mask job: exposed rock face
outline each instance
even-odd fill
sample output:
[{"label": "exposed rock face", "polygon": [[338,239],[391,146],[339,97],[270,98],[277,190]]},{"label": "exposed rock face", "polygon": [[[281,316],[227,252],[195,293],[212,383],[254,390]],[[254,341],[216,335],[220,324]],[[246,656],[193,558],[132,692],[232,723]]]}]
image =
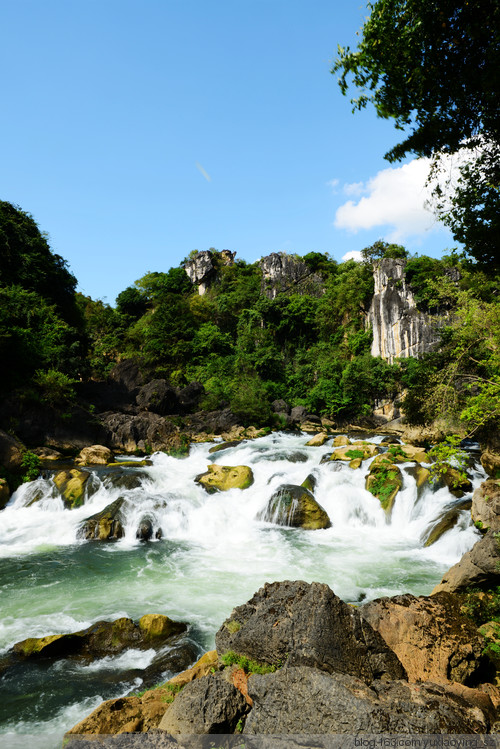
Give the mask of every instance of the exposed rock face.
[{"label": "exposed rock face", "polygon": [[317,297],[323,296],[324,288],[324,282],[320,276],[312,272],[306,264],[292,256],[282,253],[273,253],[262,258],[259,263],[263,275],[261,289],[261,293],[270,299],[274,299],[279,293],[298,294],[307,294]]},{"label": "exposed rock face", "polygon": [[469,587],[478,587],[484,589],[490,589],[500,584],[500,544],[493,530],[489,530],[486,534],[470,551],[466,552],[460,561],[445,573],[441,582],[432,590],[432,595],[442,591],[452,592],[461,591]]},{"label": "exposed rock face", "polygon": [[133,452],[137,449],[145,451],[149,449],[153,451],[169,448],[176,440],[178,429],[169,421],[154,412],[143,412],[136,415],[132,415],[121,413],[106,413],[101,416],[101,420],[107,431],[107,441],[114,450],[122,450],[126,452]]},{"label": "exposed rock face", "polygon": [[476,525],[480,530],[485,531],[490,528],[494,531],[500,531],[500,480],[491,479],[482,483],[474,492],[472,500],[472,518]]},{"label": "exposed rock face", "polygon": [[437,329],[439,323],[438,319],[422,313],[417,308],[414,296],[405,279],[405,270],[406,260],[385,258],[374,263],[374,292],[368,318],[373,331],[372,356],[380,357],[391,363],[397,358],[417,357],[432,350],[438,342]]},{"label": "exposed rock face", "polygon": [[226,734],[233,733],[239,720],[246,712],[247,704],[244,695],[224,678],[224,674],[218,673],[211,675],[205,676],[187,684],[167,710],[159,725],[159,729],[174,735],[183,734]]},{"label": "exposed rock face", "polygon": [[216,647],[219,655],[231,651],[263,663],[273,665],[286,663],[291,666],[305,665],[329,672],[337,672],[351,675],[367,683],[383,676],[391,678],[405,678],[405,672],[396,656],[387,646],[379,634],[352,608],[339,599],[326,584],[315,583],[309,584],[302,581],[285,581],[277,583],[267,584],[257,592],[249,602],[234,609],[229,619],[225,621],[216,636]]},{"label": "exposed rock face", "polygon": [[360,607],[359,612],[383,638],[386,643],[397,655],[412,682],[429,681],[440,683],[451,681],[472,686],[480,682],[484,663],[482,653],[484,642],[475,625],[461,614],[459,603],[455,597],[447,593],[441,593],[431,597],[418,597],[408,594],[378,599]]},{"label": "exposed rock face", "polygon": [[265,508],[259,515],[259,519],[285,526],[313,530],[329,528],[331,523],[327,513],[318,503],[309,489],[300,486],[285,484],[280,487],[271,497]]},{"label": "exposed rock face", "polygon": [[370,687],[351,675],[326,673],[306,666],[284,668],[275,673],[251,676],[248,682],[249,693],[254,705],[246,721],[243,733],[256,734],[390,734],[481,733],[488,729],[489,722],[484,713],[443,686],[432,684],[410,684],[399,681],[387,683],[376,681]]},{"label": "exposed rock face", "polygon": [[200,295],[204,295],[210,282],[215,275],[215,268],[212,259],[212,253],[209,251],[199,251],[195,257],[184,265],[184,269],[189,278],[194,285],[198,285],[198,290]]},{"label": "exposed rock face", "polygon": [[158,379],[149,382],[141,387],[137,394],[136,399],[137,405],[142,409],[162,415],[177,413],[179,404],[178,397],[176,390],[172,387],[163,379]]}]

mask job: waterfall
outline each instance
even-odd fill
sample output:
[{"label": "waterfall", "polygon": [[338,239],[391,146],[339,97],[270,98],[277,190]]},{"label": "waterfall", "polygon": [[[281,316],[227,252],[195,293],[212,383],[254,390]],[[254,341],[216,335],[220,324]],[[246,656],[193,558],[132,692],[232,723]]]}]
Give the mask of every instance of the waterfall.
[{"label": "waterfall", "polygon": [[[246,601],[265,582],[287,579],[325,582],[342,598],[351,603],[403,592],[428,595],[441,576],[479,538],[467,510],[456,509],[456,523],[428,548],[422,544],[428,530],[456,501],[446,488],[425,487],[418,489],[409,463],[400,464],[404,480],[389,521],[378,500],[364,488],[371,460],[365,460],[357,471],[340,461],[321,461],[333,448],[328,442],[322,447],[307,446],[308,435],[274,433],[209,455],[210,444],[194,444],[188,457],[180,460],[158,452],[152,456],[151,466],[91,469],[82,506],[67,510],[49,474],[19,488],[0,515],[0,591],[3,615],[0,621],[0,660],[16,642],[26,638],[80,630],[98,620],[126,616],[136,619],[147,613],[162,613],[190,624],[188,638],[200,652],[213,646],[215,632],[234,607]],[[89,667],[62,660],[41,673],[39,668],[27,668],[9,707],[0,699],[0,735],[31,735],[34,749],[53,746],[42,737],[62,733],[102,700],[139,688],[142,670],[153,656],[131,652]],[[278,508],[272,517],[263,514],[271,496],[284,484],[300,485],[311,472],[316,480],[314,496],[331,518],[330,529],[307,531],[276,524]],[[253,470],[254,483],[247,489],[208,494],[194,479],[213,463],[230,466],[247,465]],[[86,541],[81,534],[82,522],[122,498],[119,513],[124,535],[117,541]],[[125,674],[119,684],[108,684],[102,675],[114,669]],[[146,521],[151,529],[151,539],[146,543],[137,538],[138,527]],[[471,470],[474,488],[485,478],[478,462]],[[379,435],[369,439],[384,449]]]}]

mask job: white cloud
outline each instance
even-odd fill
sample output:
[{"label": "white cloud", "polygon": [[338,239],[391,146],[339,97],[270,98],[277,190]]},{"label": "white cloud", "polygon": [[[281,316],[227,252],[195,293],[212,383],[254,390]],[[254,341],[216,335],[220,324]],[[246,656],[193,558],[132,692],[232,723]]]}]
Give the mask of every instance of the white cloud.
[{"label": "white cloud", "polygon": [[421,235],[435,228],[436,221],[434,216],[424,205],[430,194],[430,190],[425,183],[429,173],[430,159],[421,158],[399,167],[384,169],[364,183],[355,183],[344,185],[344,191],[349,195],[359,195],[366,193],[357,202],[349,200],[337,209],[334,224],[337,228],[346,229],[353,232],[364,229],[371,229],[375,227],[390,227],[385,238],[390,241],[397,242],[407,237]]},{"label": "white cloud", "polygon": [[339,184],[339,179],[335,178],[331,180],[330,179],[327,183],[326,182],[327,186],[331,187],[334,193],[337,192],[337,188]]},{"label": "white cloud", "polygon": [[350,251],[343,255],[341,259],[343,262],[349,260],[354,260],[357,262],[361,262],[363,258],[362,259],[361,251]]}]

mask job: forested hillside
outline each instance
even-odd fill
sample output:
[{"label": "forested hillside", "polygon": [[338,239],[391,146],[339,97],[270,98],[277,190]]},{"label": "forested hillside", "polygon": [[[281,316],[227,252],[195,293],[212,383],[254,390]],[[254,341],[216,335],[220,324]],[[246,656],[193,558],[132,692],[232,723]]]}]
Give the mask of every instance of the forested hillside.
[{"label": "forested hillside", "polygon": [[[337,263],[325,254],[311,252],[302,257],[288,255],[287,266],[301,270],[309,285],[297,284],[292,271],[288,282],[271,289],[272,281],[264,277],[262,263],[249,264],[213,249],[204,254],[212,265],[203,295],[185,271],[197,256],[196,251],[178,267],[149,272],[119,294],[114,307],[75,292],[76,282],[60,256],[53,254],[31,215],[3,201],[0,205],[0,349],[2,397],[8,402],[43,405],[63,415],[76,401],[92,414],[96,409],[83,385],[87,382],[104,381],[117,362],[129,358],[136,361],[146,381],[161,379],[178,389],[194,381],[202,384],[204,394],[198,407],[211,410],[229,406],[242,424],[285,426],[273,412],[272,403],[279,399],[341,424],[371,417],[376,401],[400,399],[408,423],[425,424],[438,417],[448,423],[448,430],[481,436],[491,431],[500,416],[500,309],[497,275],[453,252],[439,260],[426,257],[410,257],[403,247],[379,241],[362,251],[364,261]],[[406,281],[420,311],[440,319],[435,347],[419,358],[400,358],[391,363],[371,355],[372,333],[368,321],[373,292],[373,268],[384,258],[403,259]]]}]

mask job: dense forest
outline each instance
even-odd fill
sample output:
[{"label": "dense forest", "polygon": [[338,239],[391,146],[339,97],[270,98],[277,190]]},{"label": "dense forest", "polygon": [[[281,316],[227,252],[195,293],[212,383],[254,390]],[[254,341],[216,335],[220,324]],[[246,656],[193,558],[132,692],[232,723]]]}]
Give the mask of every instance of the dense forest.
[{"label": "dense forest", "polygon": [[[119,294],[114,307],[76,292],[76,280],[61,257],[53,253],[31,215],[5,201],[0,206],[0,339],[1,385],[3,401],[42,405],[63,415],[76,401],[92,414],[96,407],[83,396],[82,385],[90,381],[104,381],[116,363],[128,357],[137,362],[146,380],[162,379],[178,389],[195,380],[203,386],[202,410],[212,410],[229,406],[242,424],[281,426],[271,404],[280,399],[341,424],[371,416],[376,401],[400,399],[409,424],[425,424],[444,417],[451,433],[486,435],[498,424],[500,409],[500,311],[497,274],[453,251],[439,260],[423,256],[410,256],[403,246],[378,241],[362,251],[363,261],[338,263],[325,254],[314,252],[292,258],[308,267],[314,284],[304,291],[292,286],[268,295],[260,263],[226,262],[224,254],[212,248],[209,253],[214,270],[207,292],[201,295],[184,268],[190,258],[170,270],[149,272]],[[383,257],[404,259],[406,279],[421,312],[444,316],[438,348],[418,359],[404,358],[391,363],[370,354],[372,333],[366,319],[373,294],[373,268]]]}]

